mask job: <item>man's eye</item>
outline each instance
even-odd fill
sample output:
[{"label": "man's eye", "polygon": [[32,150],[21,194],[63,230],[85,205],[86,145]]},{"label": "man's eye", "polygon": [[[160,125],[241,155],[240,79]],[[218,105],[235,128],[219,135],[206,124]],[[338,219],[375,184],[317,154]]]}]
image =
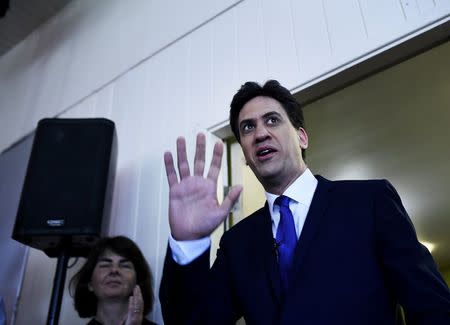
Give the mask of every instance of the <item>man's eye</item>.
[{"label": "man's eye", "polygon": [[242,126],[242,131],[245,133],[247,133],[251,131],[254,127],[252,124],[246,124]]},{"label": "man's eye", "polygon": [[267,122],[268,125],[273,125],[278,123],[279,121],[280,120],[276,117],[269,117],[266,122]]}]

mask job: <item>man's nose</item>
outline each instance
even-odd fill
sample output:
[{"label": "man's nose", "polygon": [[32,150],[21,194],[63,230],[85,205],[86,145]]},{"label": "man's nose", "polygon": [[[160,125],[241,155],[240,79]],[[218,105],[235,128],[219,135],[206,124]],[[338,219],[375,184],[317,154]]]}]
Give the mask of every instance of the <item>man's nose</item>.
[{"label": "man's nose", "polygon": [[263,124],[259,125],[257,125],[255,131],[255,142],[259,143],[267,139],[270,135],[265,125]]}]

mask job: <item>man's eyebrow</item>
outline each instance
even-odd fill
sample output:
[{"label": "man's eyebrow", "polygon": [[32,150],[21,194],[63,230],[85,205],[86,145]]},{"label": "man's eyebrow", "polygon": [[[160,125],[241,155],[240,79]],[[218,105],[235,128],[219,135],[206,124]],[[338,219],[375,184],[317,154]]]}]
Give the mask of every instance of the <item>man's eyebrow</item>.
[{"label": "man's eyebrow", "polygon": [[275,111],[271,111],[266,113],[261,117],[265,118],[275,115],[281,117],[281,114],[279,112]]},{"label": "man's eyebrow", "polygon": [[252,118],[248,118],[250,119],[245,119],[240,122],[239,125],[240,127],[244,125],[245,124],[250,123],[248,122],[252,122],[256,119]]},{"label": "man's eyebrow", "polygon": [[[261,116],[262,118],[266,118],[275,115],[281,117],[281,114],[279,112],[275,111],[271,111],[266,113]],[[248,118],[250,119],[245,119],[240,122],[239,124],[240,126],[244,124],[250,122],[252,122],[257,119],[255,118]]]}]

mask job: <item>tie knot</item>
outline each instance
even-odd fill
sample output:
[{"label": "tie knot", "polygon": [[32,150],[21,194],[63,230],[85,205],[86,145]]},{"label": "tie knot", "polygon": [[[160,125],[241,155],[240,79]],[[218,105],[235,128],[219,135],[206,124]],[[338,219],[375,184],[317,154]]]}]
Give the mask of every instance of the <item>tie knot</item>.
[{"label": "tie knot", "polygon": [[290,198],[286,196],[282,195],[278,197],[277,197],[275,201],[275,204],[281,207],[285,207],[289,208],[289,204]]}]

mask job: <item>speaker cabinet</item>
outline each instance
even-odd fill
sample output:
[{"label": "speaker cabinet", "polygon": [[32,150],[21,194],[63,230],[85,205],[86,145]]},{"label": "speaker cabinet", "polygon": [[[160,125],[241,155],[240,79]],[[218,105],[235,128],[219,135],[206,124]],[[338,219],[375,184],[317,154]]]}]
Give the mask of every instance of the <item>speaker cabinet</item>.
[{"label": "speaker cabinet", "polygon": [[41,119],[37,127],[23,187],[12,238],[24,244],[42,250],[50,257],[56,257],[64,244],[68,248],[70,256],[86,256],[91,246],[106,233],[110,214],[117,156],[117,139],[114,122],[103,118],[85,119],[54,119]]}]

